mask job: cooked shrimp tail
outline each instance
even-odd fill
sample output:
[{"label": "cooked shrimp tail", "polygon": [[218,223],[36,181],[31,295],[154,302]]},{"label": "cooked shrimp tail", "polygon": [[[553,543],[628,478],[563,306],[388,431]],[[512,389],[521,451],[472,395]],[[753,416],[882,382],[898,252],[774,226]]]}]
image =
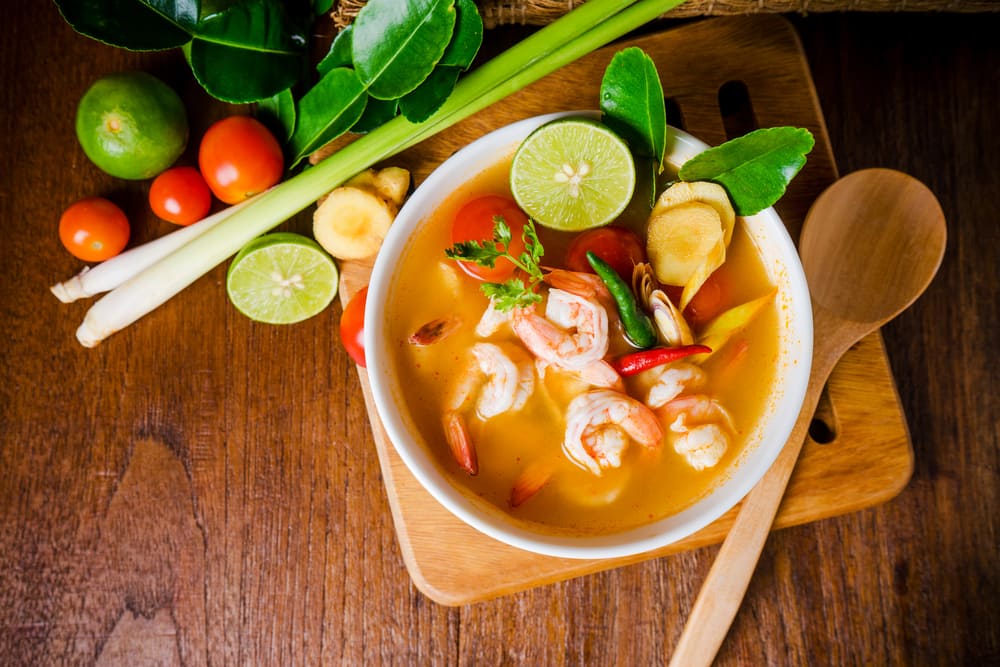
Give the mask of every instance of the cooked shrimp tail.
[{"label": "cooked shrimp tail", "polygon": [[456,461],[462,469],[474,476],[478,471],[476,451],[470,434],[465,414],[474,407],[476,416],[484,421],[508,411],[522,409],[535,389],[534,364],[523,351],[511,353],[520,356],[516,362],[498,345],[481,342],[472,346],[470,363],[466,370],[460,374],[446,397],[443,418],[445,436]]},{"label": "cooked shrimp tail", "polygon": [[555,466],[551,460],[534,461],[526,467],[514,482],[509,499],[511,507],[516,508],[538,493],[549,481],[554,474]]},{"label": "cooked shrimp tail", "polygon": [[457,412],[449,412],[444,417],[444,429],[446,440],[457,464],[469,475],[474,476],[478,474],[478,463],[476,451],[471,439],[464,416]]}]

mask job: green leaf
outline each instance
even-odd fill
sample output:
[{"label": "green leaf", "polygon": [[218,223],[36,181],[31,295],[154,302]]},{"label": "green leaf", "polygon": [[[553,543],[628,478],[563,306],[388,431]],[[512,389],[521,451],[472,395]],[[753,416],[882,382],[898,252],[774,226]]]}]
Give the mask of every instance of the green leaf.
[{"label": "green leaf", "polygon": [[340,67],[353,67],[352,55],[351,54],[352,45],[353,23],[343,28],[335,37],[326,56],[317,64],[317,69],[322,76],[333,69]]},{"label": "green leaf", "polygon": [[190,51],[190,62],[193,73],[199,82],[211,95],[228,102],[245,103],[268,98],[292,86],[298,79],[302,71],[306,52],[306,35],[278,0],[249,0],[221,12],[207,16],[200,21]]},{"label": "green leaf", "polygon": [[291,137],[294,131],[296,122],[296,105],[291,89],[287,89],[271,97],[258,102],[254,113],[255,117],[267,127],[283,145]]},{"label": "green leaf", "polygon": [[457,0],[455,7],[457,11],[457,18],[452,38],[438,64],[457,67],[463,70],[467,69],[473,62],[483,40],[483,23],[477,7],[474,0]]},{"label": "green leaf", "polygon": [[378,127],[387,122],[396,116],[399,106],[398,100],[380,100],[369,97],[368,102],[361,117],[349,130],[358,133],[366,133]]},{"label": "green leaf", "polygon": [[397,99],[413,90],[432,72],[450,41],[456,21],[455,0],[371,0],[360,11],[355,19],[352,43],[353,61],[359,77],[371,96],[380,99]]},{"label": "green leaf", "polygon": [[353,70],[341,67],[330,71],[299,100],[297,126],[289,142],[292,167],[309,154],[344,133],[360,119],[368,99],[364,88]]},{"label": "green leaf", "polygon": [[659,77],[652,59],[638,47],[630,47],[615,54],[605,72],[600,89],[600,102],[604,122],[626,140],[636,155],[653,159],[658,170],[662,170],[662,163],[666,146],[667,131],[664,95]]},{"label": "green leaf", "polygon": [[56,0],[56,4],[63,17],[77,32],[112,46],[138,51],[164,50],[180,46],[189,41],[197,23],[200,11],[200,3],[196,0]]},{"label": "green leaf", "polygon": [[331,11],[333,4],[333,0],[313,0],[312,4],[314,15],[321,16],[326,14]]},{"label": "green leaf", "polygon": [[482,283],[480,288],[483,294],[493,301],[496,308],[503,312],[516,308],[526,307],[541,301],[541,295],[527,288],[522,280],[517,278],[512,278],[503,283],[492,283],[486,282]]},{"label": "green leaf", "polygon": [[403,116],[413,123],[419,123],[428,119],[448,98],[454,89],[461,71],[459,67],[439,66],[414,90],[402,97],[399,101],[399,108]]},{"label": "green leaf", "polygon": [[814,146],[814,138],[807,129],[793,127],[777,127],[757,130],[710,149],[687,161],[679,171],[680,179],[686,181],[713,181],[726,188],[737,213],[742,216],[753,215],[774,204],[783,195],[788,184],[806,162],[806,156]]}]

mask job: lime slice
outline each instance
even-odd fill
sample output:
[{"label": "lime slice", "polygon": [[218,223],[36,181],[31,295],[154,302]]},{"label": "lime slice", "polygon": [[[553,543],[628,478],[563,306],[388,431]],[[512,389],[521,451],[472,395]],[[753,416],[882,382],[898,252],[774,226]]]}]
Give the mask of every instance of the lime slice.
[{"label": "lime slice", "polygon": [[317,314],[327,307],[336,295],[339,279],[337,267],[331,257],[314,241],[299,234],[280,232],[264,235],[250,242],[237,254],[227,273],[227,292],[232,303],[242,313],[256,321],[274,324],[289,324],[304,320]]},{"label": "lime slice", "polygon": [[595,121],[578,118],[553,120],[532,132],[522,143],[514,156],[511,168],[511,185],[514,198],[526,213],[541,225],[559,230],[576,231],[604,225],[618,217],[630,202],[635,188],[636,176],[633,158],[626,142],[607,127]]}]

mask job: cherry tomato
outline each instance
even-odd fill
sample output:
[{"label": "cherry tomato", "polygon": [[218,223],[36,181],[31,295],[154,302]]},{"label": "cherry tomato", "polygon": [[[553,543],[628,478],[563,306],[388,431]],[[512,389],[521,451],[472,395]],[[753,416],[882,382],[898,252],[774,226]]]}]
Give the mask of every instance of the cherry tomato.
[{"label": "cherry tomato", "polygon": [[361,367],[366,367],[364,340],[364,315],[368,290],[367,286],[360,290],[352,297],[344,308],[340,322],[340,335],[343,344],[350,357]]},{"label": "cherry tomato", "polygon": [[638,235],[628,229],[615,226],[606,226],[581,233],[572,241],[567,249],[566,262],[568,268],[574,271],[585,272],[593,272],[586,258],[586,252],[592,251],[611,266],[627,283],[631,283],[633,266],[646,261],[644,246]]},{"label": "cherry tomato", "polygon": [[724,298],[727,291],[722,271],[716,271],[702,284],[698,291],[691,299],[687,305],[684,314],[689,323],[695,326],[702,326],[721,313]]},{"label": "cherry tomato", "polygon": [[149,205],[157,216],[170,222],[185,226],[201,220],[207,215],[211,207],[211,193],[207,184],[196,168],[186,166],[168,169],[155,178],[151,185],[149,193]]},{"label": "cherry tomato", "polygon": [[130,227],[127,217],[118,206],[104,198],[94,197],[78,201],[65,210],[60,219],[59,226],[59,235],[63,244],[69,252],[78,258],[90,262],[96,262],[108,259],[120,253],[126,247],[130,234]]},{"label": "cherry tomato", "polygon": [[[511,230],[510,254],[518,257],[524,250],[523,231],[527,223],[527,217],[512,198],[496,195],[484,195],[471,200],[464,204],[457,213],[452,228],[452,242],[477,241],[493,240],[494,216],[501,216]],[[458,262],[465,272],[474,277],[487,282],[502,282],[510,278],[516,269],[515,265],[505,258],[499,258],[492,269],[470,262]]]},{"label": "cherry tomato", "polygon": [[[696,328],[704,325],[722,312],[724,303],[728,296],[729,289],[726,283],[725,270],[717,270],[710,275],[691,299],[687,305],[683,314],[687,322]],[[683,286],[663,286],[664,291],[675,304],[679,304],[683,293]]]},{"label": "cherry tomato", "polygon": [[206,131],[199,148],[199,166],[202,174],[213,194],[224,203],[235,204],[278,183],[282,176],[284,167],[284,157],[279,143],[263,124],[250,117],[238,115],[226,118],[215,123]]}]

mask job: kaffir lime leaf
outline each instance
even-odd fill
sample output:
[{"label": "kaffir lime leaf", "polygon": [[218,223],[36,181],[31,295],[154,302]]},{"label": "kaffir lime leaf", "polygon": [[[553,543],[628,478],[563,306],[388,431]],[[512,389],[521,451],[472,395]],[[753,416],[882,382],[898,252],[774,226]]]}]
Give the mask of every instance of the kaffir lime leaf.
[{"label": "kaffir lime leaf", "polygon": [[326,308],[336,295],[339,281],[339,273],[333,260],[315,241],[295,233],[279,232],[259,237],[245,246],[234,259],[227,273],[227,292],[231,301],[236,308],[255,321],[273,324],[289,324],[304,320],[317,314]]},{"label": "kaffir lime leaf", "polygon": [[556,120],[543,125],[528,136],[518,148],[511,165],[511,186],[513,195],[518,204],[527,214],[541,225],[559,230],[576,231],[604,225],[618,217],[630,202],[635,188],[636,174],[633,157],[626,142],[603,124],[588,119],[570,118]]},{"label": "kaffir lime leaf", "polygon": [[188,136],[188,126],[184,106],[175,91],[152,75],[142,72],[126,72],[113,74],[100,78],[86,91],[78,106],[75,125],[78,139],[86,155],[102,170],[114,176],[125,179],[141,179],[150,178],[170,167],[185,149]]}]

